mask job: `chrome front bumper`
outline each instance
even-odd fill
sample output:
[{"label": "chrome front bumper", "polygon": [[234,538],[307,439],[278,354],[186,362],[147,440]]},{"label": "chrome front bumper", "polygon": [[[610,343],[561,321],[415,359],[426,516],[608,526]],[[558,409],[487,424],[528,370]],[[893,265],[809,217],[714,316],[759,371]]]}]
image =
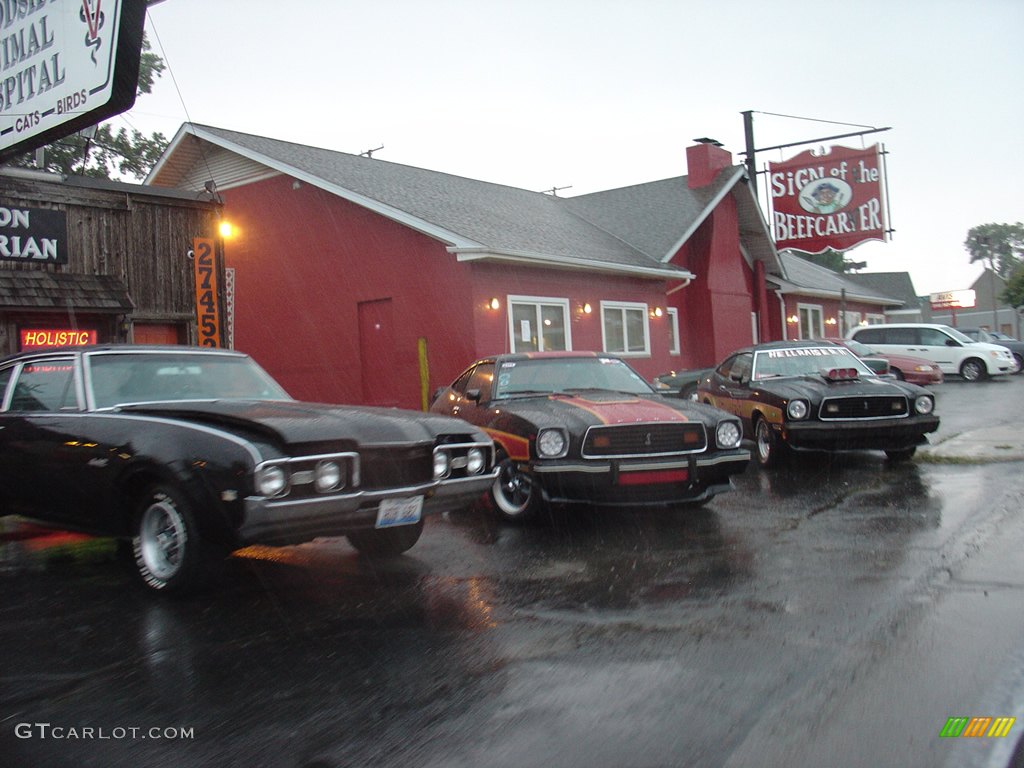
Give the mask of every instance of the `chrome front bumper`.
[{"label": "chrome front bumper", "polygon": [[493,485],[498,473],[495,467],[490,473],[466,478],[436,480],[415,485],[375,490],[363,490],[295,500],[251,496],[244,499],[244,520],[236,532],[240,544],[293,544],[324,536],[340,536],[350,532],[374,527],[379,503],[386,499],[402,499],[423,496],[423,515],[432,514],[469,505],[475,501]]}]

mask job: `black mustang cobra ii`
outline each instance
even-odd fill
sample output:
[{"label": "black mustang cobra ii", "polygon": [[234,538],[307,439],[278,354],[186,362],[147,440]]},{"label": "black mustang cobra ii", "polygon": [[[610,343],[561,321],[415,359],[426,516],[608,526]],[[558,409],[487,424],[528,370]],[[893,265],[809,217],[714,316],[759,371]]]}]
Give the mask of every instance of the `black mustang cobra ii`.
[{"label": "black mustang cobra ii", "polygon": [[166,592],[183,592],[202,586],[217,559],[247,544],[294,544],[321,536],[345,536],[364,555],[391,556],[408,550],[420,537],[425,513],[473,503],[494,481],[493,444],[483,432],[457,420],[409,411],[304,403],[293,400],[251,358],[233,351],[201,348],[124,346],[23,352],[0,361],[0,514],[18,514],[57,527],[131,540],[136,569],[148,587]]},{"label": "black mustang cobra ii", "polygon": [[751,454],[740,448],[741,426],[738,419],[706,405],[658,395],[633,368],[615,356],[590,352],[516,353],[483,359],[470,366],[451,386],[439,392],[431,411],[460,417],[485,430],[495,441],[500,473],[490,493],[495,511],[506,520],[527,520],[550,502],[599,505],[700,504],[731,488],[730,476],[746,469]]},{"label": "black mustang cobra ii", "polygon": [[741,417],[746,435],[756,441],[756,458],[763,467],[776,464],[790,449],[837,451],[861,449],[883,450],[891,461],[909,461],[919,444],[928,442],[925,435],[938,429],[939,419],[934,413],[934,395],[922,387],[889,377],[878,376],[845,347],[819,341],[791,341],[768,343],[736,351],[698,382],[696,398]]}]

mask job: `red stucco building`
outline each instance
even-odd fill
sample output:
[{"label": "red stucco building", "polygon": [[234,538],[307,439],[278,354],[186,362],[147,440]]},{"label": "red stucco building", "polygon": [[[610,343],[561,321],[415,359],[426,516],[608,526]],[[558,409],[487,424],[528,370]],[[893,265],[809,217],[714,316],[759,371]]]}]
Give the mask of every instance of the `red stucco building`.
[{"label": "red stucco building", "polygon": [[230,344],[253,355],[298,398],[417,408],[477,357],[498,352],[555,349],[596,350],[623,354],[647,378],[667,370],[710,365],[741,345],[787,336],[784,294],[800,287],[769,282],[786,274],[742,167],[715,143],[699,143],[686,150],[688,175],[569,199],[418,168],[211,127],[183,125],[147,182],[211,193],[221,200],[236,234],[225,246],[226,265],[233,280]]}]

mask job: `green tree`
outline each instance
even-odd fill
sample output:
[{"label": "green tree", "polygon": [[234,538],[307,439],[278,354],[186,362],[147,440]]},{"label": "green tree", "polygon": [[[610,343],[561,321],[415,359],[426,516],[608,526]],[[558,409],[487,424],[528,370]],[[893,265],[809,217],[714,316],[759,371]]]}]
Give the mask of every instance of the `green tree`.
[{"label": "green tree", "polygon": [[1001,300],[1014,307],[1024,307],[1024,265],[1017,267],[1008,279],[1006,287],[1000,297]]},{"label": "green tree", "polygon": [[1008,279],[1018,267],[1024,266],[1024,224],[1019,222],[1015,224],[1000,224],[992,223],[977,226],[969,230],[964,246],[970,255],[970,263],[980,262],[987,263],[987,267],[1004,279]]},{"label": "green tree", "polygon": [[[154,133],[148,137],[136,130],[128,131],[122,128],[115,133],[110,124],[102,124],[96,128],[95,134],[87,138],[82,132],[59,139],[44,148],[44,170],[69,176],[75,175],[99,178],[132,177],[137,180],[144,178],[166,148],[168,141],[162,133]],[[143,36],[137,95],[151,94],[155,81],[165,72],[165,64],[161,57],[152,52],[148,39]],[[35,153],[28,153],[10,161],[10,165],[36,168]]]}]

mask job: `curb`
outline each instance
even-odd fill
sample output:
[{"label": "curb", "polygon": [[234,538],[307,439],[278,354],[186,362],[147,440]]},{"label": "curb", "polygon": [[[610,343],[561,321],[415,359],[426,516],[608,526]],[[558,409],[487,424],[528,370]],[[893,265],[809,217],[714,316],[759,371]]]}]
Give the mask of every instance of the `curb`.
[{"label": "curb", "polygon": [[1006,425],[987,430],[974,430],[958,434],[944,440],[940,443],[919,448],[918,457],[922,461],[936,463],[979,463],[1024,461],[1024,436],[1019,428]]}]

